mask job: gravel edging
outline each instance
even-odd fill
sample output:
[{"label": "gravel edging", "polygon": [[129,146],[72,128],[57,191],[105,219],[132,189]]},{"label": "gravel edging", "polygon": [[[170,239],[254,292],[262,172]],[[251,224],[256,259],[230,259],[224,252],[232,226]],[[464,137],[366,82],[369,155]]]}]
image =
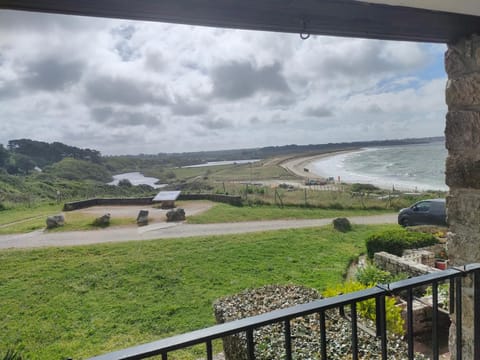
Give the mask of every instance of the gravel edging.
[{"label": "gravel edging", "polygon": [[[214,305],[215,316],[218,323],[222,323],[296,305],[313,301],[322,298],[316,290],[300,286],[290,285],[270,285],[258,289],[248,290],[238,294],[217,300]],[[321,360],[320,327],[319,313],[308,316],[292,319],[290,323],[291,327],[292,348],[295,360]],[[352,334],[350,321],[340,315],[338,309],[326,310],[327,359],[332,360],[343,360],[351,357]],[[285,354],[283,324],[279,323],[262,327],[254,331],[255,355],[257,360],[276,360],[283,359]],[[381,342],[369,332],[362,331],[361,327],[375,328],[373,322],[362,320],[358,330],[358,345],[359,359],[368,360],[377,359],[381,352]],[[225,360],[246,360],[246,337],[245,332],[223,338]],[[407,344],[401,337],[388,333],[388,359],[407,359]],[[421,354],[416,354],[415,360],[428,359]]]}]

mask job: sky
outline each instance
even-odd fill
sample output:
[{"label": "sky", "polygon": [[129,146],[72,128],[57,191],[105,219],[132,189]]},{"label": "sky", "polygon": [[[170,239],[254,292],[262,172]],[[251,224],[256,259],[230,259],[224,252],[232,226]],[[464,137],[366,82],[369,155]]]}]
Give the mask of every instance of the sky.
[{"label": "sky", "polygon": [[444,95],[446,76],[443,66],[445,45],[315,36],[303,41],[298,34],[247,31],[146,22],[7,11],[0,11],[0,144],[6,145],[9,139],[27,138],[49,142],[58,141],[83,148],[96,149],[107,155],[234,149],[293,144],[312,144],[435,136],[443,136],[446,110]]}]

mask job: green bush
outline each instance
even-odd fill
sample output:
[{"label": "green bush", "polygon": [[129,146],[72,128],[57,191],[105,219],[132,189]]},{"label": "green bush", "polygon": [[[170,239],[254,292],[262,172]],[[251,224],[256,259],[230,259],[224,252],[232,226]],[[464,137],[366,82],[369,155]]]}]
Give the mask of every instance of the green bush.
[{"label": "green bush", "polygon": [[355,183],[353,185],[352,183],[351,190],[353,192],[370,192],[378,190],[380,190],[379,188],[371,184]]},{"label": "green bush", "polygon": [[118,186],[123,187],[132,187],[132,184],[130,180],[128,179],[122,179],[118,182]]},{"label": "green bush", "polygon": [[355,276],[357,281],[366,286],[373,286],[377,284],[385,284],[405,279],[408,277],[407,274],[402,273],[397,275],[392,275],[390,272],[382,270],[373,265],[370,264],[365,267],[359,270],[358,271]]},{"label": "green bush", "polygon": [[[388,330],[396,334],[403,335],[403,328],[404,322],[401,313],[401,308],[396,306],[396,301],[394,297],[385,297],[387,329]],[[326,289],[323,294],[324,297],[331,297],[349,293],[366,289],[369,287],[357,282],[348,282],[335,287]],[[376,308],[375,299],[370,299],[357,303],[357,312],[360,317],[375,321],[376,317]]]},{"label": "green bush", "polygon": [[438,239],[431,234],[412,232],[402,229],[396,229],[394,230],[389,230],[369,236],[366,241],[367,253],[369,258],[373,258],[374,253],[384,251],[398,256],[402,256],[404,249],[414,249],[429,246],[438,243]]}]

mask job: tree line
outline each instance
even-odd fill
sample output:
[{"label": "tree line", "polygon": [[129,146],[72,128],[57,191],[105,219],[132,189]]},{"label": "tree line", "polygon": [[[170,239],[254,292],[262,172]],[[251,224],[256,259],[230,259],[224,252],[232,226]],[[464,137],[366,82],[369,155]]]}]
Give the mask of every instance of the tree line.
[{"label": "tree line", "polygon": [[27,175],[37,167],[42,168],[60,161],[65,158],[72,158],[97,163],[101,163],[101,154],[99,151],[90,149],[83,149],[58,142],[49,143],[27,139],[17,139],[9,141],[6,148],[0,143],[0,168],[2,168],[12,175]]}]

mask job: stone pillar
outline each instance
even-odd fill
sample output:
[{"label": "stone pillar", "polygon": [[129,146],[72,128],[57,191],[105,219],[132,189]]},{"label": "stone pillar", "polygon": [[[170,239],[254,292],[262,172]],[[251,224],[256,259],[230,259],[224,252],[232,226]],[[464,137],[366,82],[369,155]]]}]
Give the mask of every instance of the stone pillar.
[{"label": "stone pillar", "polygon": [[[459,40],[454,44],[449,44],[445,57],[445,65],[448,76],[446,91],[446,100],[448,107],[445,133],[448,156],[446,163],[446,183],[450,188],[450,192],[447,198],[447,216],[449,224],[448,248],[449,256],[453,265],[462,265],[475,262],[480,262],[480,37],[473,35],[468,38]],[[473,315],[472,286],[471,279],[465,279],[464,284],[463,307],[463,359],[473,359]],[[452,360],[456,358],[454,342],[455,338],[455,317],[452,315],[452,326],[450,330]]]}]

